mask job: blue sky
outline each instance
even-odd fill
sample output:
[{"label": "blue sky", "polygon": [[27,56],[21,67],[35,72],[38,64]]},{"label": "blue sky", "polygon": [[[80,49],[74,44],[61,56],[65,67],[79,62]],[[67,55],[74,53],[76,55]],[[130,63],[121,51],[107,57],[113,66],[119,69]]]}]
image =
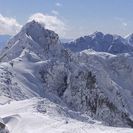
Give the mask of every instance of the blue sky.
[{"label": "blue sky", "polygon": [[[84,35],[89,34],[96,31],[101,31],[105,33],[109,33],[116,34],[125,35],[133,32],[133,27],[132,29],[133,21],[133,0],[0,0],[0,13],[2,17],[0,17],[0,19],[3,18],[8,18],[16,20],[17,26],[19,26],[15,29],[17,33],[17,28],[20,27],[27,22],[32,15],[39,13],[44,14],[42,15],[53,16],[57,18],[55,20],[59,21],[56,28],[53,28],[58,32],[60,36],[62,36],[66,38],[73,38]],[[4,31],[4,35],[6,33],[3,29],[3,31],[0,31],[0,35]],[[56,29],[61,27],[61,31]],[[11,30],[9,34],[13,34]],[[52,25],[46,27],[50,28]],[[1,24],[3,22],[1,21],[0,21]],[[61,26],[59,26],[60,22]],[[51,17],[50,20],[52,19]]]}]

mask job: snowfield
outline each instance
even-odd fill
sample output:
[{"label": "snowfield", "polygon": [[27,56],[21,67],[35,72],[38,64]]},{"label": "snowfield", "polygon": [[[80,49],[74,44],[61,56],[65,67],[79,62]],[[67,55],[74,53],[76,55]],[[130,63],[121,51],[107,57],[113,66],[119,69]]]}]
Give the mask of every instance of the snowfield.
[{"label": "snowfield", "polygon": [[[77,119],[75,118],[72,119],[70,116],[69,118],[69,113],[64,111],[56,105],[46,99],[42,99],[32,98],[32,99],[20,101],[13,101],[4,105],[0,106],[0,114],[5,122],[10,132],[11,133],[44,133],[42,132],[51,133],[77,133],[125,133],[132,133],[133,129],[123,128],[116,128],[104,126],[100,122],[89,119],[85,121],[85,117],[79,120],[75,120]],[[43,104],[43,108],[45,108],[45,111],[42,110],[42,112],[38,112],[37,107],[42,105],[38,105],[40,102],[45,101]],[[74,112],[71,114],[74,118],[76,112]],[[67,118],[63,113],[68,115]],[[77,118],[80,116],[76,116]]]}]

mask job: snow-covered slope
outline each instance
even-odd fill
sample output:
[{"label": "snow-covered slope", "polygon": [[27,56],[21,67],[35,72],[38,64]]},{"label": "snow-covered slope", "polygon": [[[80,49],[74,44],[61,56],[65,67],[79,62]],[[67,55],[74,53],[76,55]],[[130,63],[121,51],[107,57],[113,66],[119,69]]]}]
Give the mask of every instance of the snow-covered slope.
[{"label": "snow-covered slope", "polygon": [[92,119],[86,116],[81,115],[81,113],[70,111],[72,110],[67,110],[66,108],[52,102],[47,99],[42,99],[32,98],[34,99],[20,101],[16,101],[9,103],[11,104],[6,104],[2,106],[0,106],[0,117],[1,115],[8,128],[11,133],[45,133],[43,132],[50,133],[98,133],[132,133],[133,129],[125,128],[115,128],[111,127],[103,126],[100,122],[92,120]]},{"label": "snow-covered slope", "polygon": [[82,37],[79,38],[73,41],[68,43],[64,43],[64,45],[67,49],[68,48],[74,52],[78,52],[88,49],[92,49],[99,52],[106,52],[114,54],[118,54],[123,53],[133,52],[133,42],[131,38],[131,36],[130,36],[127,38],[123,38],[120,36],[108,34],[104,34],[100,32],[95,32],[95,33],[88,36]]},{"label": "snow-covered slope", "polygon": [[[41,133],[46,129],[50,132],[70,132],[74,131],[87,132],[97,131],[102,132],[104,129],[106,133],[110,129],[114,132],[126,132],[127,130],[116,129],[103,126],[102,125],[119,127],[133,127],[133,109],[132,105],[133,101],[133,90],[132,86],[133,74],[133,54],[129,54],[113,55],[108,53],[96,52],[92,50],[88,50],[77,53],[73,53],[63,47],[60,42],[57,34],[52,31],[46,29],[40,24],[34,21],[33,21],[26,24],[19,33],[10,40],[7,45],[0,54],[0,105],[1,103],[0,114],[4,117],[8,117],[11,124],[8,129],[14,133],[19,130],[20,133],[32,132]],[[101,121],[101,126],[95,120]],[[71,119],[69,124],[66,119]],[[46,111],[47,109],[49,113],[47,115]],[[61,121],[59,123],[56,117]],[[65,119],[65,123],[61,124]],[[17,120],[18,125],[12,123],[16,123]],[[12,110],[7,110],[8,107]],[[52,114],[52,117],[48,116]],[[81,126],[76,126],[81,124]]]}]

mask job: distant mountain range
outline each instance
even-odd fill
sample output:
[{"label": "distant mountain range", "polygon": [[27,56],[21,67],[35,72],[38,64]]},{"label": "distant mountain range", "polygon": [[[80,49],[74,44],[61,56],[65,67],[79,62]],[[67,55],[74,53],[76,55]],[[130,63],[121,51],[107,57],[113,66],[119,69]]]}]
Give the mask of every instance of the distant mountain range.
[{"label": "distant mountain range", "polygon": [[126,53],[133,52],[133,34],[130,35],[125,38],[121,37],[122,36],[108,34],[104,34],[101,32],[94,32],[96,33],[87,36],[81,37],[75,40],[70,42],[64,43],[65,48],[69,48],[71,51],[75,52],[79,52],[87,49],[91,49],[99,52],[106,52],[114,54]]}]

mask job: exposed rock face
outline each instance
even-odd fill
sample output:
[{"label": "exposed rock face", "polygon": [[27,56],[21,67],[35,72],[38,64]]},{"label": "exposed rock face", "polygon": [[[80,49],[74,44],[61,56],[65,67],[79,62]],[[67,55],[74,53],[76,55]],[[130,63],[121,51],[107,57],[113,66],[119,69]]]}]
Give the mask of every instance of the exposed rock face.
[{"label": "exposed rock face", "polygon": [[3,119],[1,117],[0,119],[0,133],[9,133],[9,132],[5,124],[4,123]]},{"label": "exposed rock face", "polygon": [[[11,39],[7,45],[3,50],[1,54],[0,75],[1,76],[0,83],[0,95],[12,99],[16,100],[20,100],[29,98],[34,97],[47,97],[50,99],[54,99],[54,102],[61,104],[62,102],[69,108],[73,110],[82,112],[87,114],[95,119],[105,122],[105,124],[113,126],[127,126],[133,127],[133,122],[132,118],[133,112],[133,106],[131,106],[133,102],[133,91],[132,87],[133,77],[133,55],[131,54],[114,55],[105,53],[100,53],[93,51],[85,51],[78,53],[73,53],[69,51],[62,47],[59,41],[57,34],[52,31],[47,30],[38,23],[33,21],[24,26],[21,31],[21,32]],[[109,45],[105,45],[111,41],[111,43],[117,40],[111,35],[104,35],[101,33],[97,33],[93,35],[85,38],[87,39],[81,38],[76,42],[83,42],[85,48],[86,46],[86,39],[91,42],[95,42],[96,47],[97,45],[97,41],[102,43],[105,42],[101,48],[108,49]],[[98,45],[97,49],[101,49]]]}]

